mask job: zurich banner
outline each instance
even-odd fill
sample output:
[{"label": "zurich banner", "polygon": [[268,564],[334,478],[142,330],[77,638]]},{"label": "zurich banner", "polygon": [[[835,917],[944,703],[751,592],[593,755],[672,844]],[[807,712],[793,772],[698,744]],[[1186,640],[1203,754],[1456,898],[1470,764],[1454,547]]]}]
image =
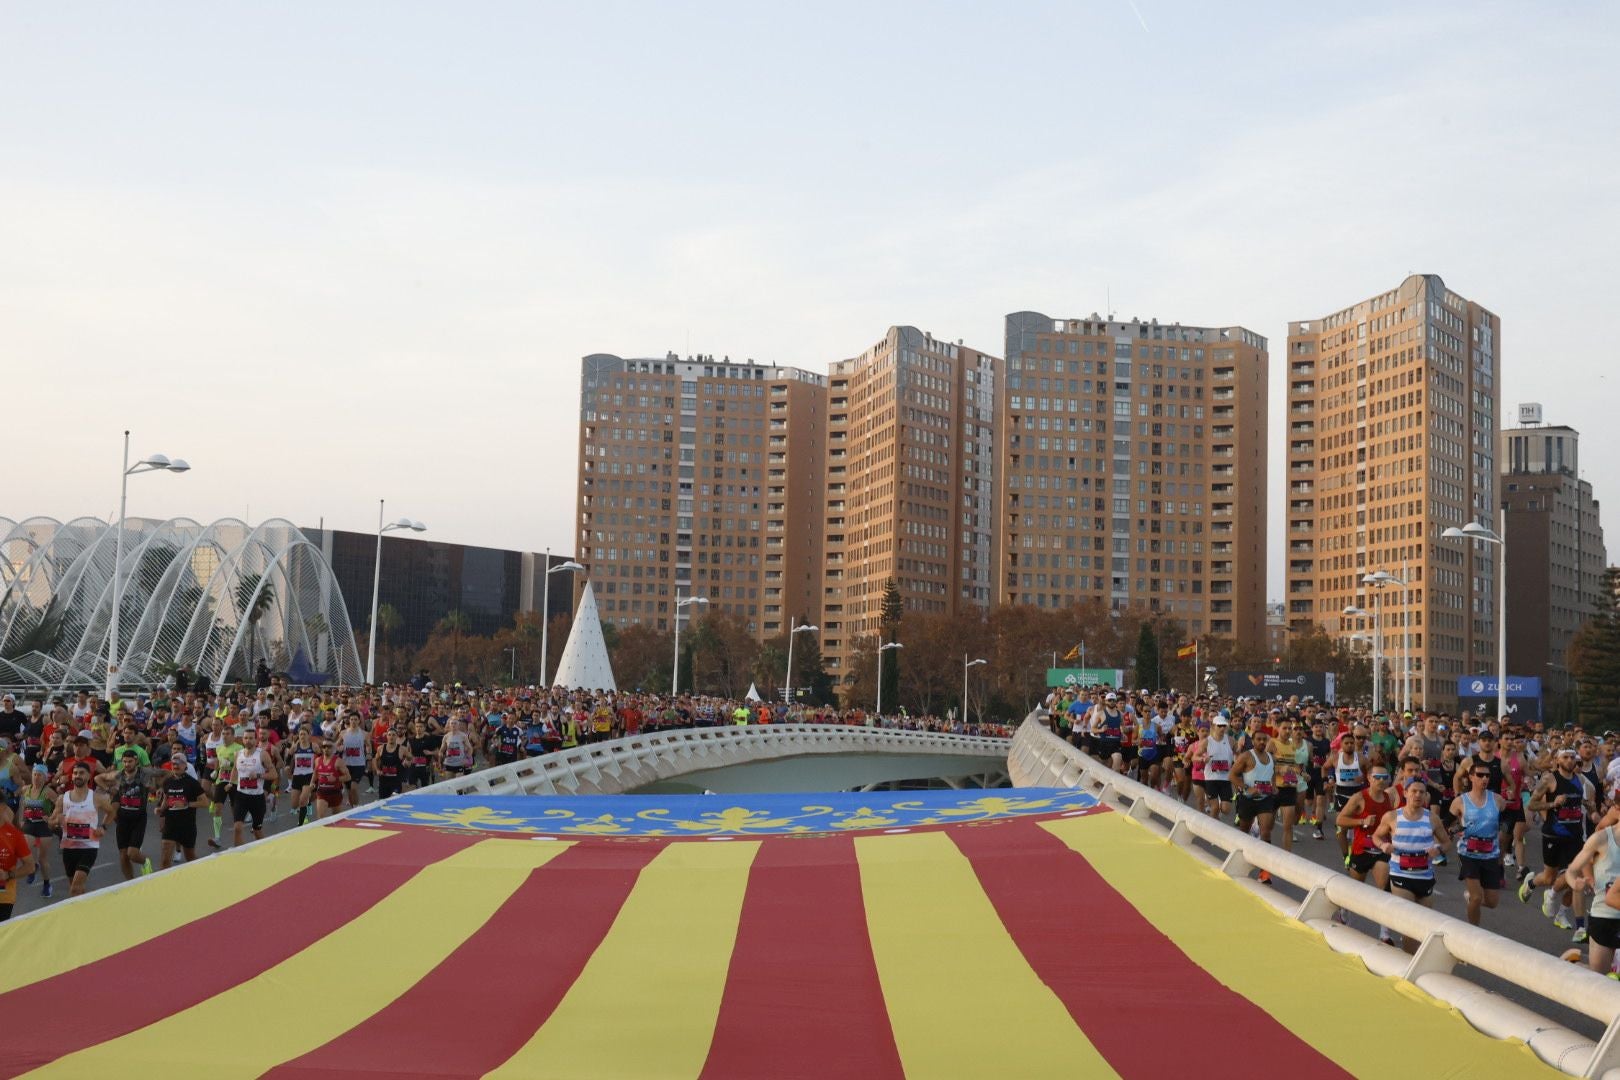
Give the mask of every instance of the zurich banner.
[{"label": "zurich banner", "polygon": [[[1514,718],[1525,721],[1542,719],[1542,686],[1540,677],[1508,676],[1506,684],[1507,710]],[[1498,691],[1498,679],[1494,676],[1462,676],[1458,680],[1459,709],[1463,712],[1490,715],[1495,713]]]}]

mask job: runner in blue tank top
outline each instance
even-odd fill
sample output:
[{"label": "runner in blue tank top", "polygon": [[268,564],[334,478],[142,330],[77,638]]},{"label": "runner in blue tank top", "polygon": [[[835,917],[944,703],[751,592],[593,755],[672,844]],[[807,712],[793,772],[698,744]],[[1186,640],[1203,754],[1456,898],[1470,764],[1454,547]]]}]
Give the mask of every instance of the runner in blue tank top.
[{"label": "runner in blue tank top", "polygon": [[[1402,806],[1385,814],[1375,833],[1374,843],[1390,856],[1389,885],[1393,894],[1427,907],[1432,907],[1435,881],[1434,856],[1450,844],[1450,838],[1436,811],[1429,806],[1427,788],[1421,775],[1415,770],[1408,770],[1408,775],[1403,779]],[[1410,954],[1415,953],[1419,942],[1417,938],[1405,937],[1403,949]]]},{"label": "runner in blue tank top", "polygon": [[1482,907],[1495,909],[1504,880],[1504,870],[1500,840],[1501,811],[1506,803],[1502,796],[1490,790],[1491,772],[1487,765],[1478,763],[1471,767],[1468,774],[1469,788],[1451,803],[1451,817],[1462,822],[1462,832],[1458,839],[1459,874],[1466,891],[1468,922],[1479,926]]}]

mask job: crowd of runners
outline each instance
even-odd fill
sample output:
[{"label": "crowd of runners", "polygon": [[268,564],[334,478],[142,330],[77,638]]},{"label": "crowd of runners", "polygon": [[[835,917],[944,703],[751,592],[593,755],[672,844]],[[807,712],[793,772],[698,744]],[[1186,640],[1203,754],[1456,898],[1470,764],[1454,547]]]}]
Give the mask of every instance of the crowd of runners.
[{"label": "crowd of runners", "polygon": [[[705,697],[526,689],[437,688],[424,678],[408,685],[351,690],[290,687],[274,679],[266,686],[204,693],[164,689],[132,699],[88,693],[49,695],[20,702],[11,694],[0,698],[0,921],[10,917],[20,888],[35,887],[48,899],[59,867],[71,896],[84,892],[99,855],[110,846],[125,880],[263,836],[267,822],[282,814],[288,826],[302,825],[370,799],[383,799],[478,769],[622,736],[662,730],[742,724],[833,723],[974,734],[1012,735],[1008,725],[805,706]],[[149,830],[159,842],[148,848]]]},{"label": "crowd of runners", "polygon": [[1307,700],[1215,699],[1068,689],[1053,692],[1044,704],[1056,733],[1113,768],[1291,852],[1300,829],[1319,842],[1332,835],[1349,875],[1418,904],[1431,907],[1437,869],[1454,859],[1465,891],[1467,919],[1477,925],[1506,889],[1526,904],[1541,890],[1541,913],[1587,948],[1591,968],[1613,975],[1620,930],[1620,738],[1611,731],[1599,737],[1578,730],[1430,712],[1398,713],[1320,706]]}]

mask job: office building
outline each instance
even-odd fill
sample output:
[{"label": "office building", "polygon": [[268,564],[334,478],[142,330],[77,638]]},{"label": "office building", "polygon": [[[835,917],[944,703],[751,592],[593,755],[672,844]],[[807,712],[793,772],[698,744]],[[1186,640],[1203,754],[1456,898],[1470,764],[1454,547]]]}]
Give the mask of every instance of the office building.
[{"label": "office building", "polygon": [[908,326],[896,326],[855,358],[834,363],[829,374],[824,517],[824,577],[821,648],[827,670],[837,679],[846,677],[849,658],[862,638],[873,637],[881,630],[881,606],[887,582],[894,580],[908,611],[940,615],[984,610],[991,602],[994,426],[998,358]]},{"label": "office building", "polygon": [[1500,432],[1507,542],[1511,569],[1507,601],[1508,663],[1510,673],[1542,678],[1549,693],[1566,695],[1573,686],[1567,667],[1570,643],[1597,606],[1607,559],[1598,507],[1591,484],[1580,477],[1578,432],[1566,426],[1542,426],[1540,405],[1520,405],[1521,426]]},{"label": "office building", "polygon": [[603,622],[673,630],[676,598],[703,596],[709,611],[733,614],[761,639],[783,632],[792,618],[819,618],[827,379],[805,371],[710,356],[681,358],[672,353],[661,358],[627,359],[601,353],[583,357],[579,443],[578,559],[588,567]]},{"label": "office building", "polygon": [[[1402,660],[1409,651],[1412,703],[1439,709],[1454,705],[1459,676],[1496,672],[1496,550],[1488,544],[1445,539],[1441,533],[1473,521],[1500,529],[1497,456],[1501,350],[1500,319],[1482,306],[1453,292],[1436,275],[1413,275],[1389,290],[1320,318],[1290,323],[1288,343],[1286,518],[1288,616],[1294,632],[1317,623],[1336,636],[1375,635],[1391,675],[1388,702],[1406,687]],[[1346,609],[1374,611],[1380,599],[1362,579],[1382,569],[1409,584],[1382,588],[1382,624],[1375,630],[1364,616],[1343,614]]]},{"label": "office building", "polygon": [[1006,316],[1006,386],[997,405],[1000,522],[996,534],[996,602],[1060,608],[1082,601],[1100,601],[1117,610],[1138,607],[1170,616],[1190,634],[1216,634],[1256,648],[1266,643],[1265,581],[1268,360],[1267,339],[1241,327],[1198,327],[1099,316],[1061,320],[1027,310]]}]

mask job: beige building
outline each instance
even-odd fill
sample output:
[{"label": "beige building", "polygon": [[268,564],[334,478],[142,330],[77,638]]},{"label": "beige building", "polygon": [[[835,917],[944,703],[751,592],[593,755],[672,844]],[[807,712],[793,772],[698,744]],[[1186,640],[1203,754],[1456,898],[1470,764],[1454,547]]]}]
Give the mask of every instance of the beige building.
[{"label": "beige building", "polygon": [[1267,642],[1265,600],[1268,356],[1266,339],[1241,327],[1207,328],[1101,317],[1055,319],[1036,312],[1018,312],[1006,318],[1006,385],[998,404],[999,520],[995,602],[1061,608],[1087,599],[1166,613],[1193,634],[1216,634],[1258,647]]},{"label": "beige building", "polygon": [[1318,319],[1290,323],[1288,346],[1286,517],[1288,618],[1293,631],[1317,623],[1335,635],[1373,634],[1366,618],[1344,615],[1346,607],[1374,611],[1375,597],[1363,576],[1383,570],[1409,582],[1405,597],[1397,585],[1382,589],[1383,621],[1377,633],[1390,675],[1385,704],[1398,704],[1403,686],[1402,656],[1410,651],[1412,703],[1441,709],[1455,705],[1458,676],[1496,671],[1496,549],[1442,538],[1442,531],[1473,521],[1500,529],[1496,448],[1499,423],[1501,340],[1498,316],[1452,291],[1435,275],[1411,275],[1393,289]]},{"label": "beige building", "polygon": [[1573,683],[1567,667],[1569,646],[1582,625],[1592,616],[1601,597],[1602,578],[1607,559],[1597,502],[1591,484],[1580,477],[1578,432],[1569,427],[1540,425],[1540,406],[1520,406],[1521,419],[1532,420],[1531,424],[1501,431],[1501,461],[1511,573],[1507,609],[1509,673],[1542,679],[1549,694],[1569,694]]},{"label": "beige building", "polygon": [[818,617],[827,379],[801,370],[701,356],[682,359],[672,353],[659,359],[627,359],[599,353],[583,358],[579,444],[578,558],[589,570],[602,620],[624,627],[637,624],[672,630],[675,597],[704,596],[709,610],[734,613],[761,639],[780,633],[791,616]]},{"label": "beige building", "polygon": [[822,527],[825,546],[820,643],[828,672],[841,679],[859,639],[879,633],[885,584],[893,578],[909,611],[946,614],[987,607],[991,600],[991,558],[994,420],[998,359],[910,327],[893,327],[858,357],[833,364],[829,375],[825,505]]}]

